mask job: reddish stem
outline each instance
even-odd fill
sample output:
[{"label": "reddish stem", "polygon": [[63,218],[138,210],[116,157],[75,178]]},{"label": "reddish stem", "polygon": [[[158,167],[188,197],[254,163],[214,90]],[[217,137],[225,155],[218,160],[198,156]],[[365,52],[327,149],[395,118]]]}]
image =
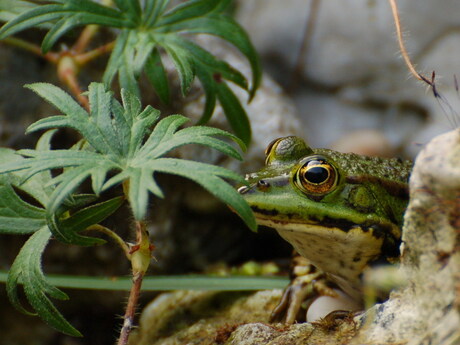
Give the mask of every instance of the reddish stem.
[{"label": "reddish stem", "polygon": [[143,278],[148,268],[151,258],[151,254],[153,247],[150,243],[149,237],[144,223],[137,221],[136,224],[136,244],[131,247],[130,256],[133,275],[133,284],[131,288],[127,306],[125,312],[123,325],[120,334],[117,345],[127,345],[130,333],[132,330],[134,323],[134,319],[140,293]]},{"label": "reddish stem", "polygon": [[118,340],[117,345],[127,345],[129,337],[134,325],[134,318],[142,284],[144,273],[140,272],[133,276],[133,284],[130,291],[128,302],[124,316],[124,320],[122,328],[120,332],[120,336]]}]

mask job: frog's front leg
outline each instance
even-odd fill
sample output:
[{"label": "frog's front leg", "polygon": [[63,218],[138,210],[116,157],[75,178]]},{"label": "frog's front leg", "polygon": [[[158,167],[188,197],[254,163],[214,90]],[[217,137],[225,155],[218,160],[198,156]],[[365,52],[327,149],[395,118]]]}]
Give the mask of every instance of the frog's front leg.
[{"label": "frog's front leg", "polygon": [[333,297],[338,296],[332,288],[328,286],[325,274],[314,266],[305,258],[295,252],[291,261],[290,274],[291,282],[286,288],[280,301],[273,311],[270,318],[270,322],[279,322],[283,321],[289,324],[306,321],[306,312],[311,304],[318,297],[322,295],[327,295]]},{"label": "frog's front leg", "polygon": [[357,310],[361,308],[361,304],[354,301],[348,296],[338,289],[335,284],[328,279],[326,274],[314,266],[305,258],[294,252],[295,255],[292,260],[290,272],[291,282],[285,290],[279,303],[272,312],[270,319],[271,322],[284,322],[290,324],[296,322],[315,321],[336,310]]}]

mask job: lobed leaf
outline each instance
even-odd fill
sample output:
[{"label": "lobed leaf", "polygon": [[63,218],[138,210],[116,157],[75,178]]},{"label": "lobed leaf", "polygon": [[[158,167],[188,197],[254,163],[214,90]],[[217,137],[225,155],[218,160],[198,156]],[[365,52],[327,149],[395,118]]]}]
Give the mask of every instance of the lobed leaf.
[{"label": "lobed leaf", "polygon": [[[147,106],[143,111],[139,99],[129,91],[122,90],[122,105],[100,84],[92,83],[89,88],[89,98],[92,110],[88,114],[66,95],[62,101],[58,99],[62,92],[55,87],[44,84],[30,86],[33,90],[67,113],[47,121],[41,120],[31,126],[31,130],[47,128],[54,124],[71,127],[79,131],[91,147],[79,144],[70,150],[22,150],[18,152],[26,158],[0,166],[0,174],[20,170],[22,179],[26,180],[45,171],[60,169],[64,168],[63,172],[47,182],[45,186],[54,187],[46,205],[47,223],[53,234],[61,241],[85,245],[95,244],[97,240],[86,238],[73,231],[67,231],[61,222],[66,203],[84,181],[91,179],[93,192],[98,194],[120,183],[125,183],[128,188],[128,198],[137,221],[143,219],[147,211],[149,195],[164,196],[154,177],[155,172],[164,172],[188,177],[216,193],[221,193],[220,198],[224,200],[253,226],[246,213],[245,202],[236,192],[228,192],[231,188],[224,179],[245,182],[240,176],[226,169],[196,162],[167,160],[161,157],[178,147],[189,144],[197,144],[210,147],[234,158],[241,159],[240,153],[229,143],[217,137],[223,137],[236,142],[244,149],[244,143],[235,136],[219,129],[201,126],[179,129],[189,120],[181,115],[170,115],[160,121],[150,133],[150,127],[159,119],[159,111]],[[202,169],[196,172],[192,169]],[[108,179],[109,171],[112,175]]]}]

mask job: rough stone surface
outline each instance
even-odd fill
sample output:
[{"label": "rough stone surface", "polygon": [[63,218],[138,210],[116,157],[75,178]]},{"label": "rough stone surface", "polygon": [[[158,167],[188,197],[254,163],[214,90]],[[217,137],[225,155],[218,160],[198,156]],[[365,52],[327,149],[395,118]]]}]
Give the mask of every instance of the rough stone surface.
[{"label": "rough stone surface", "polygon": [[[228,292],[184,291],[179,291],[161,295],[147,306],[142,313],[139,331],[130,338],[130,344],[143,345],[195,344],[205,345],[226,342],[232,333],[239,325],[254,322],[267,323],[271,310],[276,304],[281,294],[280,290],[262,291],[256,293]],[[272,326],[265,326],[262,328],[271,330]],[[260,333],[259,329],[256,333]]]},{"label": "rough stone surface", "polygon": [[460,340],[459,290],[460,282],[460,245],[460,128],[437,137],[426,146],[417,158],[410,182],[411,201],[405,216],[405,224],[403,234],[404,245],[401,260],[401,267],[409,282],[408,287],[394,294],[389,301],[370,310],[362,319],[364,323],[359,337],[352,344],[371,344],[377,342],[381,344],[406,343],[411,344],[458,344]]}]

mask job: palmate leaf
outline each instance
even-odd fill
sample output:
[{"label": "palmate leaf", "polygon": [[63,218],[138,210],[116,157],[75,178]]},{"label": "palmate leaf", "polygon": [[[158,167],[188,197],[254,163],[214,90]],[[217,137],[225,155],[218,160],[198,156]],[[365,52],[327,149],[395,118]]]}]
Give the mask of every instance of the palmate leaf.
[{"label": "palmate leaf", "polygon": [[[27,86],[59,109],[65,114],[40,120],[29,127],[28,131],[32,131],[54,127],[70,127],[80,132],[89,145],[86,149],[76,150],[23,150],[19,151],[26,159],[0,166],[0,173],[24,170],[24,179],[49,170],[66,168],[63,173],[53,178],[48,184],[55,186],[47,206],[49,224],[55,224],[52,217],[60,208],[66,199],[89,177],[92,181],[93,190],[97,194],[123,182],[128,188],[128,198],[136,220],[142,220],[146,217],[149,193],[162,198],[163,194],[153,175],[158,172],[180,175],[197,182],[235,210],[252,229],[256,228],[255,219],[246,202],[226,181],[232,180],[244,183],[242,177],[228,170],[203,163],[191,162],[162,158],[165,154],[178,147],[189,144],[197,144],[207,146],[237,159],[241,159],[239,152],[229,143],[216,137],[224,137],[234,141],[244,148],[243,142],[234,135],[219,129],[201,126],[179,129],[188,119],[180,115],[171,115],[159,121],[151,133],[146,132],[159,117],[159,112],[149,106],[142,110],[138,98],[127,90],[122,90],[122,105],[115,100],[111,92],[106,92],[103,84],[93,83],[89,86],[90,114],[81,108],[72,98],[56,87],[48,84],[39,83]],[[65,233],[67,228],[58,231],[51,225],[53,233],[62,240],[73,244],[75,232]],[[196,168],[202,172],[194,172]]]},{"label": "palmate leaf", "polygon": [[[144,71],[162,102],[169,102],[169,87],[160,52],[165,51],[172,61],[179,75],[182,94],[186,95],[196,75],[199,79],[205,92],[206,102],[201,123],[205,123],[212,115],[217,100],[221,103],[224,111],[234,132],[248,145],[251,138],[250,126],[245,110],[227,85],[227,80],[248,91],[250,101],[253,97],[261,79],[261,67],[257,54],[246,32],[224,11],[232,0],[189,0],[167,11],[168,0],[148,0],[114,1],[116,8],[104,6],[93,0],[52,0],[49,4],[37,6],[20,14],[3,26],[0,30],[0,39],[25,29],[44,23],[53,23],[52,27],[43,40],[42,47],[43,52],[48,51],[62,35],[77,26],[92,24],[121,28],[103,77],[103,82],[109,86],[117,74],[121,88],[126,89],[139,96],[138,78]],[[241,73],[190,41],[184,38],[183,34],[205,34],[217,36],[233,44],[249,61],[252,72],[252,82],[250,88],[246,79]],[[231,107],[229,99],[238,104]],[[217,92],[215,84],[222,84]]]}]

